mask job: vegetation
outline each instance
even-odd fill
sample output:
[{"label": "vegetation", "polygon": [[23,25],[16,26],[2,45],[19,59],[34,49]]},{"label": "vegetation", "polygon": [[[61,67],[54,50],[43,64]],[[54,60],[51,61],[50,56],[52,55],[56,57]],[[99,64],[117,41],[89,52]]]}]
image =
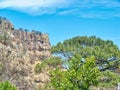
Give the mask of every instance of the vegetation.
[{"label": "vegetation", "polygon": [[2,40],[6,40],[5,39],[4,35],[0,35],[0,41]]},{"label": "vegetation", "polygon": [[55,68],[59,66],[59,68],[62,64],[62,60],[58,58],[52,57],[46,59],[41,63],[36,64],[35,69],[34,70],[36,74],[39,73],[40,73],[46,69],[48,68],[51,69]]},{"label": "vegetation", "polygon": [[99,85],[101,87],[112,87],[117,86],[117,85],[120,81],[120,75],[117,73],[112,72],[108,70],[107,71],[101,72],[101,74],[99,78],[100,78]]},{"label": "vegetation", "polygon": [[0,61],[0,69],[3,68],[3,65]]},{"label": "vegetation", "polygon": [[0,16],[0,25],[2,22],[2,18]]},{"label": "vegetation", "polygon": [[4,41],[5,44],[6,40],[8,40],[7,35],[7,34],[5,31],[3,35],[2,33],[0,36],[0,41]]},{"label": "vegetation", "polygon": [[44,64],[37,63],[34,70],[36,74],[39,73],[43,72],[42,71],[43,66],[42,65]]},{"label": "vegetation", "polygon": [[[56,46],[53,46],[51,50],[53,54],[54,54],[57,56],[62,56],[63,59],[66,59],[64,63],[65,64],[67,65],[67,70],[65,71],[61,71],[61,69],[58,69],[51,71],[51,83],[54,89],[57,90],[88,90],[90,86],[98,85],[98,87],[106,88],[115,87],[120,81],[119,66],[120,68],[120,51],[119,49],[112,41],[108,40],[103,40],[94,36],[90,36],[90,37],[85,36],[79,37],[80,36],[67,40],[66,39],[63,43],[59,42]],[[92,69],[95,72],[91,73]],[[65,63],[66,61],[67,63],[67,64]],[[93,57],[95,58],[90,58]],[[76,55],[77,53],[77,57]]]},{"label": "vegetation", "polygon": [[52,47],[52,53],[57,54],[61,54],[66,57],[69,58],[71,58],[71,56],[77,53],[78,53],[83,57],[81,58],[86,58],[92,56],[94,56],[96,60],[96,64],[102,68],[99,69],[103,70],[110,69],[110,70],[118,68],[119,64],[120,53],[119,49],[112,41],[108,40],[106,40],[106,41],[99,38],[97,38],[94,36],[89,37],[85,36],[81,37],[78,36],[68,40],[66,40],[62,43],[58,43],[57,45]]},{"label": "vegetation", "polygon": [[17,90],[17,88],[9,82],[7,81],[5,82],[0,82],[0,90]]},{"label": "vegetation", "polygon": [[95,60],[94,57],[86,58],[85,57],[85,62],[83,62],[81,57],[79,56],[81,55],[76,55],[70,59],[69,62],[69,69],[65,71],[61,71],[63,70],[57,68],[56,70],[52,70],[51,73],[51,84],[53,89],[56,90],[89,90],[90,85],[95,85],[95,87],[98,83],[98,77],[100,72],[96,66]]}]

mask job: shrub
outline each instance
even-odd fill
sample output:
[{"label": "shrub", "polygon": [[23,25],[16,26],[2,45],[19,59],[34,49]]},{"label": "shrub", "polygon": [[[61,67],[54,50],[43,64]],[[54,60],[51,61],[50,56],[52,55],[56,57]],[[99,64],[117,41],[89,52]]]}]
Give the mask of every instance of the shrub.
[{"label": "shrub", "polygon": [[54,90],[89,90],[89,88],[91,85],[96,86],[98,83],[98,77],[100,72],[96,66],[94,57],[86,58],[85,57],[85,61],[84,63],[79,55],[75,55],[74,57],[69,60],[69,69],[67,71],[63,71],[60,69],[59,68],[55,70],[51,70],[50,72],[51,76],[50,81],[51,79],[51,83],[50,83],[52,88],[54,88]]},{"label": "shrub", "polygon": [[43,68],[44,68],[43,64],[41,63],[42,64],[39,63],[37,64],[36,65],[34,70],[36,74],[39,73],[41,73]]},{"label": "shrub", "polygon": [[55,68],[58,66],[62,65],[62,60],[58,58],[52,57],[51,57],[47,59],[42,62],[49,66]]},{"label": "shrub", "polygon": [[0,61],[0,69],[3,68],[3,65]]},{"label": "shrub", "polygon": [[0,25],[2,23],[2,19],[0,17]]},{"label": "shrub", "polygon": [[36,64],[35,69],[34,70],[36,74],[39,73],[40,73],[45,69],[49,68],[50,69],[55,68],[59,66],[62,66],[62,60],[58,58],[51,57],[47,59],[46,58],[43,62],[42,60],[42,63],[40,63]]},{"label": "shrub", "polygon": [[0,90],[17,90],[17,88],[9,82],[7,81],[5,82],[0,82]]},{"label": "shrub", "polygon": [[4,35],[0,35],[0,40],[4,40],[4,38],[5,40]]},{"label": "shrub", "polygon": [[116,87],[116,86],[120,81],[120,75],[117,73],[112,72],[108,70],[107,71],[101,72],[100,79],[100,81],[99,86],[102,87]]}]

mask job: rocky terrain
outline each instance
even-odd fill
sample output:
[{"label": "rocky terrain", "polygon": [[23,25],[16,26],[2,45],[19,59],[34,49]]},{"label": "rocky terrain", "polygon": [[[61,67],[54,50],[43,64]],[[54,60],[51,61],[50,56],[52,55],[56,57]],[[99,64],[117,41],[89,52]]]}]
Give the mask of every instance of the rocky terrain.
[{"label": "rocky terrain", "polygon": [[48,34],[44,34],[40,32],[33,30],[31,32],[26,29],[23,29],[21,28],[18,30],[15,29],[11,22],[10,22],[5,18],[0,17],[0,81],[10,81],[12,84],[16,85],[19,90],[39,90],[36,88],[41,87],[41,88],[45,85],[43,84],[49,81],[49,77],[47,71],[39,74],[35,74],[34,69],[36,64],[39,63],[46,58],[51,56],[50,47],[49,37]]}]

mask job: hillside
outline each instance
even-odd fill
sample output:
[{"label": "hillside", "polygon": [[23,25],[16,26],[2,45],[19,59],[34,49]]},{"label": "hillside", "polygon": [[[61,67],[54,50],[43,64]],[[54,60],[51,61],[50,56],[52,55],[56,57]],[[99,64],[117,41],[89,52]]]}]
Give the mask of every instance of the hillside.
[{"label": "hillside", "polygon": [[[18,29],[18,30],[14,28],[13,24],[10,22],[5,18],[0,17],[0,67],[0,81],[9,81],[13,84],[16,85],[19,90],[33,90],[39,86],[37,85],[43,85],[46,80],[48,80],[48,75],[43,73],[37,75],[34,71],[35,66],[37,63],[41,63],[42,60],[51,56],[50,48],[51,48],[48,34],[44,34],[40,32],[34,30],[31,32],[30,32],[26,29],[21,29],[23,28]],[[44,76],[45,78],[42,77]]]}]

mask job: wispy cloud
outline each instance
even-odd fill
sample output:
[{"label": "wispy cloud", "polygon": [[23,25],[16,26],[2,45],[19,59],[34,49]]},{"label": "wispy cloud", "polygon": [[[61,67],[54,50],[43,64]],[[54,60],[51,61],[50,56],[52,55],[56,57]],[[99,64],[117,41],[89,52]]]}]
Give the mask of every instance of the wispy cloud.
[{"label": "wispy cloud", "polygon": [[74,15],[79,17],[88,18],[105,18],[116,17],[120,17],[120,0],[86,0],[82,1],[80,0],[76,0],[76,2],[72,7],[72,8],[66,10],[66,9],[59,12],[60,15],[69,15],[67,14]]},{"label": "wispy cloud", "polygon": [[21,1],[15,0],[1,0],[0,3],[0,8],[2,9],[6,8],[16,10],[27,13],[33,15],[50,14],[67,15],[75,15],[80,17],[89,18],[95,18],[112,17],[120,17],[120,0],[83,0],[85,1],[81,0],[19,0]]},{"label": "wispy cloud", "polygon": [[23,12],[25,12],[31,14],[37,14],[37,15],[41,14],[45,14],[54,13],[57,9],[65,7],[68,7],[68,4],[69,6],[71,2],[72,4],[72,0],[19,0],[21,1],[15,0],[1,0],[0,3],[0,8],[2,9],[7,8],[20,11]]},{"label": "wispy cloud", "polygon": [[37,8],[35,9],[40,8],[42,8],[51,7],[49,8],[54,7],[59,7],[67,5],[67,3],[68,3],[73,0],[19,0],[21,1],[13,0],[1,0],[0,3],[0,7],[3,8],[8,8],[6,7],[15,8],[29,8],[27,7],[32,8]]}]

